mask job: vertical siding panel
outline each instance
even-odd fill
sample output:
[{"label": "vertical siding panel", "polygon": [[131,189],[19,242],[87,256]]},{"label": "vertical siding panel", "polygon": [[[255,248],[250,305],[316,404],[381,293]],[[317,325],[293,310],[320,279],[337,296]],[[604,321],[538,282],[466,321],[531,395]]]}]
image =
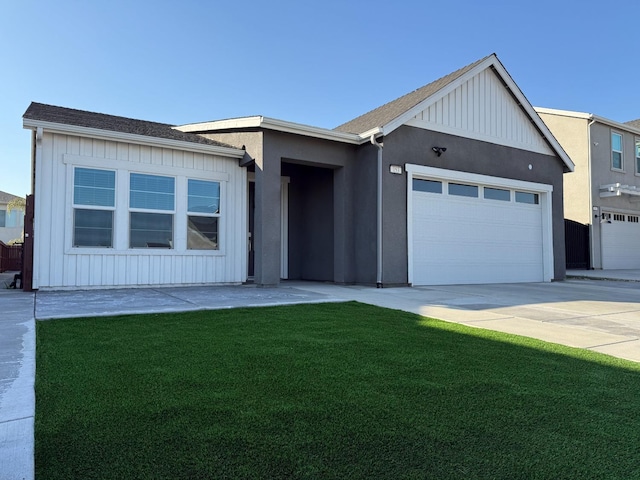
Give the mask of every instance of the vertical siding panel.
[{"label": "vertical siding panel", "polygon": [[115,142],[111,141],[106,141],[105,146],[105,150],[106,158],[111,159],[116,159],[117,157],[117,147]]},{"label": "vertical siding panel", "polygon": [[145,164],[150,164],[151,162],[151,148],[147,146],[142,146],[140,149],[140,163]]},{"label": "vertical siding panel", "polygon": [[97,158],[105,158],[106,156],[106,142],[103,140],[94,139],[92,142],[93,146],[93,150],[92,155],[93,156]]},{"label": "vertical siding panel", "polygon": [[141,148],[139,145],[135,145],[131,144],[133,145],[129,145],[128,156],[127,160],[130,162],[135,163],[140,163]]},{"label": "vertical siding panel", "polygon": [[129,145],[126,143],[118,142],[116,145],[116,159],[124,161],[128,160],[128,149]]}]

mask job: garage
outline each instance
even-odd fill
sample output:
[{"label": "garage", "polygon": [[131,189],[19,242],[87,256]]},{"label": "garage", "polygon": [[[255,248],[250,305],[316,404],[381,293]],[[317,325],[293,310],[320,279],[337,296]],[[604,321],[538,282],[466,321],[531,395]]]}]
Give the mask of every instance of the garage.
[{"label": "garage", "polygon": [[602,240],[602,269],[636,269],[640,268],[640,224],[638,215],[632,215],[621,213],[609,213],[603,212],[603,220],[606,220],[601,224]]},{"label": "garage", "polygon": [[504,283],[550,281],[552,274],[551,208],[550,201],[551,186],[527,182],[412,165],[407,167],[409,181],[408,190],[409,270],[410,282],[414,285]]}]

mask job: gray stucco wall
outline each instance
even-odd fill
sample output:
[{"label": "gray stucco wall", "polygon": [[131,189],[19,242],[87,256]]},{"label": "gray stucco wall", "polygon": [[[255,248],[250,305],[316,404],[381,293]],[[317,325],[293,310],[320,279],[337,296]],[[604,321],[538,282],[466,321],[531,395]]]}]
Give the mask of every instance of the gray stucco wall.
[{"label": "gray stucco wall", "polygon": [[[565,260],[563,208],[563,164],[559,158],[413,127],[403,126],[384,138],[383,173],[384,203],[383,214],[383,225],[384,261],[383,284],[399,284],[407,282],[407,187],[406,172],[401,175],[389,174],[389,165],[394,164],[403,166],[407,163],[546,184],[553,185],[552,203],[553,218],[554,279],[563,279],[566,273]],[[430,149],[434,146],[446,147],[447,151],[440,158]],[[527,168],[530,163],[533,169]]]}]

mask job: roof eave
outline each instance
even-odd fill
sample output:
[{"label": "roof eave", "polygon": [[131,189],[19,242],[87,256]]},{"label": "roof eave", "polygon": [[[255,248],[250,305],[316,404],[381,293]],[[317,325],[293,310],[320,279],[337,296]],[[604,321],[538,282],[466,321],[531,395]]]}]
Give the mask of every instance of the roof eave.
[{"label": "roof eave", "polygon": [[184,132],[197,133],[195,132],[203,133],[208,131],[227,130],[240,130],[250,128],[260,128],[299,135],[357,145],[364,143],[368,138],[363,140],[361,136],[349,133],[337,132],[333,130],[296,123],[263,116],[252,116],[223,120],[184,125],[173,127],[175,129]]},{"label": "roof eave", "polygon": [[245,152],[240,149],[164,138],[106,130],[96,128],[79,126],[25,118],[23,120],[23,128],[33,130],[40,127],[47,132],[65,134],[70,134],[85,137],[127,142],[151,146],[159,146],[202,153],[212,154],[236,158],[242,158]]}]

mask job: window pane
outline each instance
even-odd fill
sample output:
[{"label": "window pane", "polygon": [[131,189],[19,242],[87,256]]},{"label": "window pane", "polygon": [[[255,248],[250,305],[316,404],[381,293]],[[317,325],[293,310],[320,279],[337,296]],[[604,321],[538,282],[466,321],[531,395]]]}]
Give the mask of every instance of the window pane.
[{"label": "window pane", "polygon": [[435,193],[442,193],[442,182],[429,180],[419,179],[413,178],[413,190],[415,191]]},{"label": "window pane", "polygon": [[74,209],[74,224],[73,247],[112,247],[113,217],[113,212],[108,210],[96,210]]},{"label": "window pane", "polygon": [[622,135],[614,133],[612,133],[612,140],[611,138],[612,144],[612,150],[618,151],[622,151]]},{"label": "window pane", "polygon": [[130,212],[130,248],[173,248],[173,215],[166,214]]},{"label": "window pane", "polygon": [[516,190],[515,196],[516,202],[521,203],[534,204],[538,204],[539,202],[539,195],[534,193],[522,192],[517,192]]},{"label": "window pane", "polygon": [[218,238],[218,217],[188,216],[188,230],[187,245],[188,249],[195,249],[200,250],[211,249],[215,250],[219,249]]},{"label": "window pane", "polygon": [[139,208],[157,210],[174,210],[174,205],[175,179],[172,177],[167,177],[139,174],[130,174],[130,208]]},{"label": "window pane", "polygon": [[635,152],[636,159],[636,173],[640,174],[640,140],[636,140],[635,145],[636,154]]},{"label": "window pane", "polygon": [[622,169],[622,154],[619,152],[612,152],[612,167],[618,169]]},{"label": "window pane", "polygon": [[510,201],[510,191],[508,190],[494,188],[484,187],[484,198],[488,199],[506,201]]},{"label": "window pane", "polygon": [[471,197],[478,197],[478,186],[452,183],[449,183],[449,194],[451,195]]},{"label": "window pane", "polygon": [[4,210],[0,210],[0,227],[5,227],[6,223],[6,211]]},{"label": "window pane", "polygon": [[209,213],[214,213],[216,214],[220,212],[220,185],[218,182],[214,182],[188,179],[188,212]]},{"label": "window pane", "polygon": [[5,222],[5,226],[9,228],[16,228],[24,226],[24,212],[21,210],[15,210],[15,209],[10,212],[6,212]]},{"label": "window pane", "polygon": [[74,203],[77,205],[92,205],[112,207],[115,206],[115,172],[111,171],[81,168],[76,168],[74,178]]}]

